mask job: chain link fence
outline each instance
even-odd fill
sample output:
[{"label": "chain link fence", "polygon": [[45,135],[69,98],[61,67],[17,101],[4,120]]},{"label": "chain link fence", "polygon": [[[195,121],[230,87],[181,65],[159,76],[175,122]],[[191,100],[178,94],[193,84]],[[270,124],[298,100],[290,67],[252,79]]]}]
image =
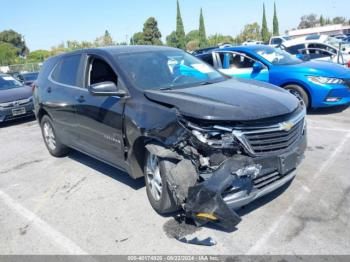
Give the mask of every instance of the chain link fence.
[{"label": "chain link fence", "polygon": [[35,72],[39,71],[43,63],[41,62],[39,63],[33,63],[21,64],[17,64],[5,66],[0,66],[0,72],[5,73],[22,73],[31,72]]}]

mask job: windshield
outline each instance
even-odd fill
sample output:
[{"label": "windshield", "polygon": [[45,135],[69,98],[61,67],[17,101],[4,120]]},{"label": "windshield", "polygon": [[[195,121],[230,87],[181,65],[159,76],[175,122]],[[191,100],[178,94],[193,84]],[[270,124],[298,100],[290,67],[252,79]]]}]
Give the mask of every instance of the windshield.
[{"label": "windshield", "polygon": [[19,82],[19,81],[15,79],[11,76],[6,76],[8,75],[2,76],[0,74],[0,90],[16,88],[24,86]]},{"label": "windshield", "polygon": [[116,55],[116,58],[130,80],[135,84],[137,88],[144,90],[149,89],[170,89],[181,88],[223,81],[226,79],[223,75],[204,62],[185,52],[180,50],[163,50],[161,51],[141,52],[121,54]]},{"label": "windshield", "polygon": [[332,46],[338,50],[339,50],[339,46],[341,43],[341,47],[342,51],[345,51],[344,48],[346,49],[350,48],[350,44],[346,43],[345,43],[341,40],[334,37],[328,37],[326,41],[324,42],[327,44]]},{"label": "windshield", "polygon": [[265,48],[263,49],[259,49],[255,50],[256,53],[274,65],[288,65],[297,64],[302,62],[303,61],[293,56],[287,52],[283,50],[275,48]]},{"label": "windshield", "polygon": [[38,73],[26,73],[28,74],[23,74],[24,79],[27,81],[33,81],[37,79],[38,75]]}]

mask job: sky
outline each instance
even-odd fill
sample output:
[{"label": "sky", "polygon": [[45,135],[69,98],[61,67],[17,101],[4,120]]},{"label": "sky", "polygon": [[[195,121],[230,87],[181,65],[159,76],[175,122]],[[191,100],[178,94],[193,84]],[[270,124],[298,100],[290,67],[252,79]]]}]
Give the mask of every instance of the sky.
[{"label": "sky", "polygon": [[[143,24],[148,17],[152,16],[156,18],[164,40],[167,35],[176,28],[176,0],[53,0],[0,0],[0,31],[12,29],[24,35],[27,44],[30,50],[43,49],[48,49],[68,40],[86,40],[91,41],[100,36],[108,29],[115,41],[122,42],[131,37],[134,32],[142,31]],[[198,28],[200,8],[203,8],[207,35],[218,33],[233,36],[239,34],[245,24],[255,22],[261,24],[263,3],[265,3],[269,29],[272,30],[273,7],[274,0],[179,0],[186,33]],[[296,28],[302,15],[312,13],[321,14],[325,17],[344,16],[350,19],[348,11],[349,0],[275,0],[277,8],[281,34],[288,29]]]}]

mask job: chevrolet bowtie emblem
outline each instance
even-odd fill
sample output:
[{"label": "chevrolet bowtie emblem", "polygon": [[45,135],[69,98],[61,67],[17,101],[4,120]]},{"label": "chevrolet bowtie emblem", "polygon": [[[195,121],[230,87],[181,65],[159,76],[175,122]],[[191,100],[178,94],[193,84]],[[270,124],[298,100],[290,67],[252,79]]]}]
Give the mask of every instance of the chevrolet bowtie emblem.
[{"label": "chevrolet bowtie emblem", "polygon": [[284,122],[280,124],[280,129],[284,131],[289,131],[293,128],[294,124],[291,122]]}]

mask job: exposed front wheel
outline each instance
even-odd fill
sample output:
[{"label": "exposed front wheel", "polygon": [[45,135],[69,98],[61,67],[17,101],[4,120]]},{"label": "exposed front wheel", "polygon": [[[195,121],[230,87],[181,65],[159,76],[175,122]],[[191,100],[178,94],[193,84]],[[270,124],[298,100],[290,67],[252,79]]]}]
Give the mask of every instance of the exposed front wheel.
[{"label": "exposed front wheel", "polygon": [[301,87],[297,85],[290,85],[283,87],[295,96],[300,100],[303,101],[307,109],[308,107],[309,109],[309,103],[310,103],[308,95],[305,90]]},{"label": "exposed front wheel", "polygon": [[61,157],[67,154],[69,150],[69,148],[61,143],[55,132],[53,124],[51,119],[46,114],[42,119],[40,123],[41,125],[42,135],[46,146],[50,154],[56,157]]},{"label": "exposed front wheel", "polygon": [[158,213],[163,214],[170,213],[178,210],[179,208],[174,200],[171,192],[167,184],[166,173],[175,165],[167,160],[162,159],[155,155],[147,151],[146,155],[144,171],[145,180],[147,195],[151,205]]}]

